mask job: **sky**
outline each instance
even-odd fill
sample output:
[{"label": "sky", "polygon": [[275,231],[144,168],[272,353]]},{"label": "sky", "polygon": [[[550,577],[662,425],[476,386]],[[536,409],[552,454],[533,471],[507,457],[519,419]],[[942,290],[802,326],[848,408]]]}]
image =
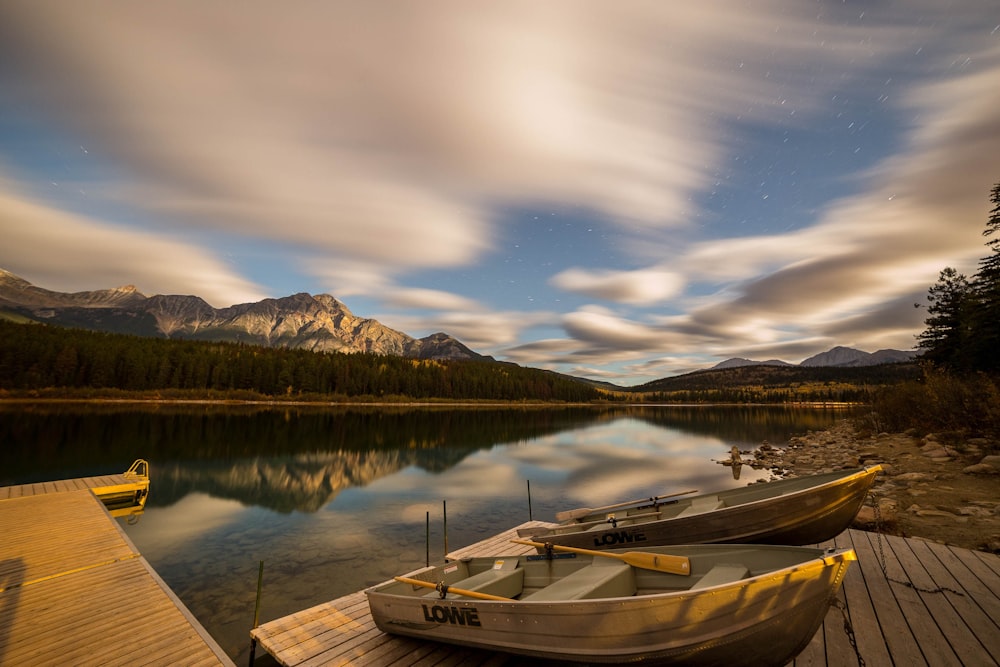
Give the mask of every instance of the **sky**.
[{"label": "sky", "polygon": [[1000,7],[995,0],[716,0],[699,3],[565,0],[257,1],[0,0],[0,267],[46,289],[73,292],[134,285],[144,294],[196,294],[217,308],[303,292],[332,294],[354,313],[419,338],[441,330],[498,359],[628,386],[704,368],[733,357],[796,363],[838,345],[864,350],[913,349],[924,326],[927,290],[947,266],[971,276],[984,255],[990,188],[1000,181]]}]

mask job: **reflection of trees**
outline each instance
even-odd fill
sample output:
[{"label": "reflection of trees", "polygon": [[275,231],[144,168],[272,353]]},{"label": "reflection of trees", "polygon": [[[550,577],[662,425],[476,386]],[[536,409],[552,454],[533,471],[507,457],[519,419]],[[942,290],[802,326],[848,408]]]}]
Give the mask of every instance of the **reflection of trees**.
[{"label": "reflection of trees", "polygon": [[361,487],[411,466],[417,466],[434,472],[447,470],[481,447],[465,448],[432,447],[396,449],[384,448],[367,451],[343,451],[316,452],[276,457],[256,457],[231,461],[202,461],[172,462],[157,468],[154,491],[148,504],[152,506],[166,506],[178,501],[192,491],[239,501],[247,505],[255,505],[281,512],[314,512],[333,500],[341,491],[353,487]]},{"label": "reflection of trees", "polygon": [[719,438],[727,442],[749,445],[758,445],[765,439],[772,443],[783,443],[793,436],[802,434],[810,430],[823,430],[830,427],[835,420],[850,416],[850,412],[843,409],[826,409],[771,405],[745,406],[655,406],[630,408],[629,416],[655,426]]},{"label": "reflection of trees", "polygon": [[281,512],[314,512],[332,500],[344,489],[365,485],[381,477],[392,474],[413,464],[414,453],[407,450],[374,450],[370,452],[326,452],[268,458],[256,457],[225,462],[216,461],[174,462],[158,467],[149,506],[168,506],[192,492],[197,492],[238,501],[246,505],[255,505]]},{"label": "reflection of trees", "polygon": [[394,451],[414,452],[408,463],[434,471],[446,470],[470,452],[500,444],[518,442],[584,426],[609,417],[607,409],[576,407],[475,408],[437,407],[291,407],[192,405],[127,406],[55,404],[0,407],[0,455],[1,485],[91,475],[118,469],[140,455],[152,463],[155,478],[158,467],[177,461],[214,462],[225,467],[233,461],[257,457],[294,457],[305,453]]}]

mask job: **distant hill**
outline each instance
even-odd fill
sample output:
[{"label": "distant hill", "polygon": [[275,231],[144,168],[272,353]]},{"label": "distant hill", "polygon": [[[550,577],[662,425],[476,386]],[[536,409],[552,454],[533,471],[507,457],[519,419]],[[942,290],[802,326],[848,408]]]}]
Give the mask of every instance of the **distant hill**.
[{"label": "distant hill", "polygon": [[722,369],[749,366],[765,365],[770,366],[791,366],[792,364],[777,359],[764,361],[755,361],[743,358],[731,358],[712,367],[714,369]]},{"label": "distant hill", "polygon": [[806,367],[826,366],[831,367],[856,367],[905,362],[915,359],[920,354],[915,351],[904,351],[888,349],[880,350],[874,353],[870,353],[850,348],[837,346],[826,352],[818,354],[803,361],[800,365]]},{"label": "distant hill", "polygon": [[[904,351],[889,349],[880,350],[874,353],[870,353],[855,349],[842,346],[838,346],[808,358],[797,365],[803,367],[861,367],[912,361],[920,354],[915,351]],[[712,370],[753,366],[796,366],[780,360],[757,361],[741,358],[731,358],[712,367]]]},{"label": "distant hill", "polygon": [[761,387],[765,388],[786,387],[810,383],[839,383],[855,385],[882,385],[917,379],[922,374],[916,361],[905,362],[863,366],[797,366],[789,364],[777,365],[758,364],[725,368],[714,368],[657,380],[630,389],[639,393],[688,391],[697,392],[722,388]]},{"label": "distant hill", "polygon": [[423,359],[446,360],[493,360],[473,351],[453,337],[441,332],[419,339],[385,326],[373,319],[356,317],[344,304],[328,294],[311,295],[304,293],[217,309],[195,295],[158,295],[147,297],[131,285],[105,290],[65,293],[40,288],[0,268],[0,314],[6,313],[9,318],[105,332],[177,339],[241,343],[317,351],[363,352]]}]

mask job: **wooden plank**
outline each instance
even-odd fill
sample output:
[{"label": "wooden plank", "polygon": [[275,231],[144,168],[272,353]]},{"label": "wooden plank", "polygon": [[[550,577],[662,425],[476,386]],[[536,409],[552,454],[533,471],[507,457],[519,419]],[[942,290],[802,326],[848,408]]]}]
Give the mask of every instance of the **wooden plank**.
[{"label": "wooden plank", "polygon": [[[33,621],[31,630],[8,644],[7,651],[11,664],[54,664],[62,661],[66,664],[103,664],[118,656],[122,648],[127,648],[131,643],[123,645],[111,640],[102,642],[93,640],[98,637],[113,637],[119,632],[133,630],[129,624],[117,624],[112,621],[122,618],[118,615],[107,617],[102,613],[97,620],[85,618],[101,608],[78,603],[67,608],[63,615],[77,623],[67,624],[64,630],[57,625]],[[161,627],[170,620],[169,615],[162,610],[151,610],[144,617],[151,623]],[[143,613],[143,608],[130,608],[132,613]],[[138,638],[149,639],[140,633]],[[157,655],[152,650],[149,655]]]},{"label": "wooden plank", "polygon": [[[933,615],[934,610],[927,607],[927,602],[917,590],[918,581],[931,581],[913,557],[903,538],[885,535],[875,535],[875,540],[882,539],[885,544],[884,550],[886,555],[886,576],[909,626],[914,635],[920,638],[919,647],[928,663],[934,665],[962,664]],[[940,606],[935,603],[934,607],[941,611]],[[916,581],[911,574],[918,576]]]},{"label": "wooden plank", "polygon": [[448,659],[454,655],[450,646],[442,645],[435,645],[431,652],[413,662],[409,667],[446,667]]},{"label": "wooden plank", "polygon": [[466,556],[501,555],[518,555],[534,553],[535,548],[513,543],[509,540],[517,538],[517,530],[521,528],[534,527],[541,525],[546,525],[546,522],[536,521],[530,521],[464,548],[451,552],[446,556],[450,560],[457,560]]},{"label": "wooden plank", "polygon": [[[824,621],[813,636],[809,643],[788,665],[796,667],[814,667],[827,665],[827,655],[829,651],[827,647],[828,642],[836,640],[836,628],[828,626],[825,618]],[[820,548],[830,548],[836,546],[834,540],[829,540],[816,546]],[[850,564],[848,571],[853,568],[855,564]],[[830,617],[831,613],[827,613],[826,619]]]},{"label": "wooden plank", "polygon": [[996,574],[1000,566],[995,566],[996,555],[966,550],[957,549],[953,552],[979,580],[978,589],[984,588],[990,591],[995,598],[1000,598],[1000,577]]},{"label": "wooden plank", "polygon": [[825,624],[822,624],[803,651],[788,664],[797,667],[813,667],[826,665],[826,657]]},{"label": "wooden plank", "polygon": [[362,594],[355,593],[330,603],[323,604],[260,626],[251,632],[264,647],[273,647],[279,652],[297,657],[325,650],[327,645],[335,645],[335,640],[347,626],[357,630],[357,618],[363,619],[367,612],[367,600]]},{"label": "wooden plank", "polygon": [[349,639],[330,649],[321,655],[315,656],[298,663],[299,667],[321,667],[332,664],[337,665],[350,665],[355,664],[365,656],[365,649],[384,635],[372,623]]},{"label": "wooden plank", "polygon": [[[866,553],[870,553],[870,546],[866,541],[859,545],[855,537],[856,531],[847,530],[835,539],[837,547],[854,548],[859,560],[849,567],[842,585],[843,598],[847,607],[848,618],[857,643],[857,650],[868,665],[892,665],[887,645],[868,588],[863,560]],[[838,630],[846,637],[843,614],[840,610],[832,609],[827,615],[823,626],[830,626],[829,636],[834,636]],[[841,664],[856,665],[855,649],[850,648],[846,655],[837,654],[837,659],[829,664]],[[881,577],[881,571],[876,567],[874,571]]]},{"label": "wooden plank", "polygon": [[964,589],[972,594],[980,605],[989,611],[994,618],[1000,617],[1000,577],[993,576],[991,571],[978,556],[962,549],[950,548],[932,544],[931,547],[944,561],[943,552],[946,548],[951,561],[955,563],[955,576],[961,583]]},{"label": "wooden plank", "polygon": [[[879,553],[869,540],[866,533],[856,532],[852,534],[855,551],[859,557],[858,564],[864,577],[864,581],[875,615],[875,622],[880,629],[891,656],[891,663],[904,664],[910,667],[927,664],[919,647],[919,637],[914,635],[896,598],[894,590],[880,568]],[[882,552],[885,556],[887,567],[892,561],[893,555],[883,542]],[[859,624],[854,623],[855,631]],[[865,648],[861,654],[865,656]]]},{"label": "wooden plank", "polygon": [[944,646],[936,647],[934,640],[927,636],[922,644],[931,644],[924,652],[932,663],[942,660],[951,660],[950,655],[957,656],[958,664],[971,665],[985,665],[995,663],[989,652],[977,639],[976,635],[959,613],[951,601],[952,597],[964,597],[938,586],[927,569],[935,564],[929,562],[925,565],[908,542],[900,538],[893,538],[892,543],[894,552],[917,594],[926,608],[926,616],[936,625],[948,647],[947,652]]},{"label": "wooden plank", "polygon": [[103,487],[123,485],[134,485],[136,481],[126,478],[121,472],[116,474],[30,483],[10,486],[0,487],[0,500],[15,497],[42,495]]},{"label": "wooden plank", "polygon": [[995,577],[1000,577],[1000,555],[981,551],[972,551],[971,554],[982,561],[984,565],[986,565]]},{"label": "wooden plank", "polygon": [[[818,634],[822,632],[824,653],[820,656],[807,653],[803,657],[816,665],[826,665],[834,667],[854,667],[858,664],[856,651],[851,645],[845,624],[845,614],[850,623],[850,615],[847,609],[846,579],[860,578],[859,565],[855,562],[850,565],[845,576],[845,580],[837,594],[838,603],[844,608],[831,607]],[[841,535],[818,546],[824,547],[853,548],[853,541],[848,531]],[[794,664],[800,665],[798,656]],[[854,632],[853,623],[849,628]]]},{"label": "wooden plank", "polygon": [[[989,582],[985,582],[972,570],[966,564],[971,561],[964,550],[924,541],[922,545],[935,555],[950,578],[959,588],[969,605],[964,617],[972,619],[981,614],[991,621],[1000,629],[1000,598],[993,594]],[[976,635],[981,639],[992,639],[1000,641],[1000,632]],[[1000,655],[1000,651],[992,650],[992,655]],[[960,602],[952,597],[954,604]],[[972,555],[971,559],[977,559],[977,555]]]},{"label": "wooden plank", "polygon": [[[930,580],[928,587],[941,589],[940,594],[950,605],[967,628],[971,639],[967,639],[969,643],[981,646],[987,656],[1000,656],[1000,618],[988,616],[970,595],[962,591],[962,586],[951,571],[939,558],[926,542],[918,540],[909,540],[908,545],[925,569]],[[965,647],[956,651],[961,655]],[[988,660],[984,660],[981,664],[990,664]],[[953,647],[956,641],[952,640]]]},{"label": "wooden plank", "polygon": [[91,490],[69,491],[50,485],[50,493],[6,498],[0,504],[0,572],[0,664],[61,665],[92,665],[141,663],[227,665],[234,664],[144,560]]},{"label": "wooden plank", "polygon": [[40,496],[32,496],[2,501],[0,515],[0,528],[6,536],[0,548],[1,577],[11,576],[22,582],[29,582],[56,574],[132,556],[137,554],[99,502],[88,490]]},{"label": "wooden plank", "polygon": [[[180,612],[146,574],[144,565],[138,558],[112,565],[85,571],[72,576],[59,577],[5,592],[4,596],[16,596],[15,623],[7,625],[4,661],[13,664],[104,664],[108,662],[128,662],[119,659],[134,650],[136,645],[144,648],[145,660],[157,656],[156,646],[160,647],[159,656],[171,656],[188,643],[203,655],[213,655],[209,648],[188,625]],[[126,642],[94,642],[94,637],[118,637],[128,637]],[[93,591],[102,591],[103,595],[95,599]]]},{"label": "wooden plank", "polygon": [[[412,663],[430,653],[433,647],[433,642],[426,642],[404,637],[400,637],[398,641],[382,641],[380,645],[376,646],[365,655],[365,662],[372,667],[386,667],[403,662]],[[383,639],[388,639],[387,635],[383,635]]]}]

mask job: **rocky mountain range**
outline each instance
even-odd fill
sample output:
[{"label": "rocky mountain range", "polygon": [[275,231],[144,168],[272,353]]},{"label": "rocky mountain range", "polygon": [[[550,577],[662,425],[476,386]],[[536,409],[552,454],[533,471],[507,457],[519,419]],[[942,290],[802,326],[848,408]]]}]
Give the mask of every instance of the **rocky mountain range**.
[{"label": "rocky mountain range", "polygon": [[[448,334],[441,332],[418,339],[390,328],[373,319],[357,317],[341,302],[329,294],[312,295],[305,293],[216,309],[199,297],[188,295],[143,295],[133,284],[104,290],[63,293],[42,288],[0,268],[0,314],[57,325],[107,332],[179,339],[248,343],[270,347],[298,348],[317,351],[364,352],[424,359],[493,360],[475,352]],[[913,351],[881,350],[874,353],[839,346],[809,358],[797,365],[803,367],[858,367],[909,361],[919,354]],[[758,361],[742,358],[732,358],[713,366],[714,370],[753,366],[796,366],[777,359]]]},{"label": "rocky mountain range", "polygon": [[363,352],[426,359],[490,359],[471,350],[455,338],[441,332],[419,339],[390,328],[373,319],[356,317],[342,302],[327,294],[312,295],[305,293],[216,309],[197,296],[175,295],[145,296],[132,285],[104,290],[64,293],[41,288],[0,268],[0,313],[46,323],[107,332],[206,341],[241,342],[271,347],[299,348],[315,351]]},{"label": "rocky mountain range", "polygon": [[[910,361],[918,356],[920,352],[885,349],[871,353],[847,347],[837,346],[825,352],[817,354],[802,361],[798,366],[805,367],[859,367]],[[721,369],[763,365],[768,366],[796,366],[787,362],[775,359],[764,361],[755,361],[743,358],[731,358],[712,367],[714,369]]]}]

